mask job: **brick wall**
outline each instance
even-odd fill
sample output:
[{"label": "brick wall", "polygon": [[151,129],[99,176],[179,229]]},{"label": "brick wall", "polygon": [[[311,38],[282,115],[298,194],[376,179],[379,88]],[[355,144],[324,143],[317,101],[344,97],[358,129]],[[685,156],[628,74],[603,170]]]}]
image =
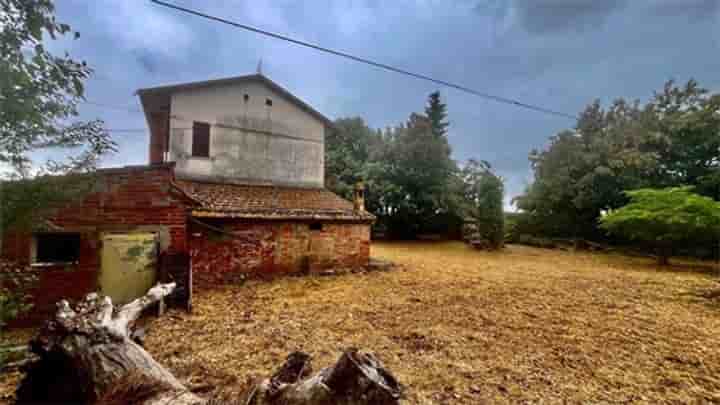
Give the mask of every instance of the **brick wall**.
[{"label": "brick wall", "polygon": [[[170,165],[154,165],[100,170],[96,190],[79,201],[54,211],[49,219],[51,223],[65,231],[81,233],[80,256],[77,265],[41,267],[36,268],[40,277],[37,288],[32,293],[35,300],[35,309],[18,323],[33,323],[46,318],[49,312],[54,311],[54,304],[61,298],[78,299],[97,288],[97,275],[100,265],[100,235],[105,232],[119,232],[150,231],[158,233],[161,247],[161,254],[186,254],[186,213],[183,203],[171,193],[170,186],[174,168]],[[3,256],[21,263],[29,263],[31,258],[32,234],[7,233],[2,238]]]},{"label": "brick wall", "polygon": [[[369,259],[370,237],[370,228],[369,224],[343,223],[322,223],[322,230],[311,230],[308,222],[272,222],[229,220],[225,221],[204,219],[202,223],[210,227],[194,223],[190,226],[190,248],[192,263],[194,285],[201,287],[224,282],[230,282],[245,275],[268,275],[319,270],[334,267],[358,267],[366,265]],[[221,233],[209,227],[223,230]]]}]

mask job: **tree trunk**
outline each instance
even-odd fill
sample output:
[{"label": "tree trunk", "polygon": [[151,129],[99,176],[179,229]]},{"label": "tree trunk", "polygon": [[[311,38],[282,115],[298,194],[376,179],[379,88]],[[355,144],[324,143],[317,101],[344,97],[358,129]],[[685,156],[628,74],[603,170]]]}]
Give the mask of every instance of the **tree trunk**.
[{"label": "tree trunk", "polygon": [[402,394],[400,385],[390,372],[384,368],[372,354],[360,352],[356,349],[347,349],[333,366],[325,368],[311,378],[302,379],[310,373],[310,356],[300,352],[292,353],[281,368],[270,378],[257,385],[246,401],[245,405],[332,405],[389,405],[398,404]]},{"label": "tree trunk", "polygon": [[658,260],[658,265],[662,266],[666,266],[669,265],[669,261],[670,257],[672,254],[672,247],[670,246],[661,246],[657,248]]},{"label": "tree trunk", "polygon": [[30,343],[30,348],[40,359],[26,367],[26,374],[17,391],[17,404],[80,403],[123,403],[112,398],[130,394],[136,395],[130,403],[151,404],[166,402],[173,397],[172,404],[186,404],[197,403],[201,400],[190,392],[166,369],[152,358],[143,348],[132,340],[131,328],[143,310],[170,294],[175,287],[174,283],[156,285],[143,296],[115,310],[109,297],[101,297],[96,294],[89,294],[72,309],[66,300],[59,302],[56,314]]},{"label": "tree trunk", "polygon": [[[93,403],[106,405],[137,404],[149,405],[169,404],[186,405],[207,403],[203,399],[190,392],[166,369],[152,358],[149,353],[134,341],[133,325],[143,310],[170,294],[175,287],[174,283],[156,285],[144,296],[118,309],[114,308],[110,299],[89,293],[73,310],[67,301],[60,301],[56,314],[30,343],[31,351],[40,358],[25,368],[26,374],[17,391],[17,404],[56,404],[60,403],[83,404]],[[345,351],[336,364],[307,379],[311,371],[310,356],[299,352],[292,353],[278,371],[270,378],[257,385],[242,403],[248,405],[367,405],[372,404],[383,405],[398,404],[401,396],[401,387],[391,373],[385,369],[373,355],[350,349]]]}]

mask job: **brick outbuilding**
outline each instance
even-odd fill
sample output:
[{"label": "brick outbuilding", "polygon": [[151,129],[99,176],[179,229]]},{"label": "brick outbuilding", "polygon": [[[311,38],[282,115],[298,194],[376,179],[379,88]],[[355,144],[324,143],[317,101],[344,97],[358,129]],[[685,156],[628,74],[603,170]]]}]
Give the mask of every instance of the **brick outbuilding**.
[{"label": "brick outbuilding", "polygon": [[44,223],[31,232],[20,233],[9,230],[2,235],[2,257],[32,266],[41,278],[33,292],[36,308],[25,321],[42,320],[60,298],[76,299],[89,292],[98,290],[122,302],[133,298],[155,281],[175,280],[180,286],[176,299],[187,302],[192,286],[208,286],[254,275],[271,275],[365,266],[369,261],[370,227],[375,217],[364,210],[362,187],[357,189],[354,203],[346,200],[324,188],[324,136],[333,123],[289,92],[260,74],[138,90],[150,130],[149,165],[99,170],[93,191],[47,214]]}]

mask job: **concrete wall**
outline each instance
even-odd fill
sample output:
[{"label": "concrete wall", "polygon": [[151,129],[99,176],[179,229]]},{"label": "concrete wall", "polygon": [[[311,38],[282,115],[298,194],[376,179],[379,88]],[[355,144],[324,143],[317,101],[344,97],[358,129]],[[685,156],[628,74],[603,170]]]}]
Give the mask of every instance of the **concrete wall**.
[{"label": "concrete wall", "polygon": [[[324,123],[262,83],[251,82],[184,90],[172,94],[171,104],[169,160],[177,163],[176,172],[179,177],[253,183],[320,187],[324,186]],[[210,122],[210,159],[192,157],[192,121]],[[272,106],[266,106],[266,99],[272,100]],[[246,93],[249,98],[245,101]]]}]

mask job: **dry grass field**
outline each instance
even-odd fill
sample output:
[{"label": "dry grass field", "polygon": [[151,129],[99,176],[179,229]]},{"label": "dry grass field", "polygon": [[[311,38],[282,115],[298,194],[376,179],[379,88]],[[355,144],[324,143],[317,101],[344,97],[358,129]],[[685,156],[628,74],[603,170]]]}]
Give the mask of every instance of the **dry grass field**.
[{"label": "dry grass field", "polygon": [[[660,271],[650,259],[603,254],[577,253],[512,246],[499,253],[473,251],[460,243],[442,243],[374,243],[372,255],[393,261],[401,266],[389,272],[288,278],[267,282],[258,281],[196,294],[194,314],[175,312],[151,322],[147,349],[200,394],[242,387],[274,370],[290,351],[303,350],[313,355],[316,369],[333,362],[343,348],[352,346],[373,351],[407,388],[407,403],[419,404],[546,403],[720,403],[720,301],[706,294],[720,286],[701,264],[686,263]],[[17,376],[1,377],[7,390]]]}]

